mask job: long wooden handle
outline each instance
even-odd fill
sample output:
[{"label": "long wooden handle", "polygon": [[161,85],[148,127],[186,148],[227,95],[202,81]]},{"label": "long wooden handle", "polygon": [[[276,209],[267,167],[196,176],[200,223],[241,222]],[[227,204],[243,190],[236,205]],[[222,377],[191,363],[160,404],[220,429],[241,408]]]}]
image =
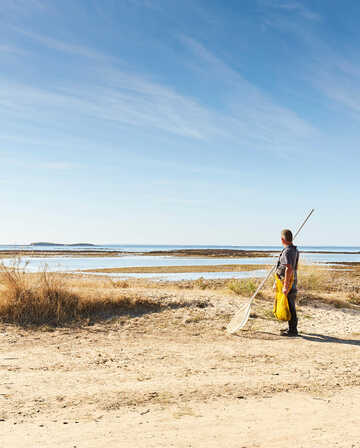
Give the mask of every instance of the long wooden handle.
[{"label": "long wooden handle", "polygon": [[309,219],[313,213],[314,213],[315,209],[312,209],[300,227],[295,234],[293,238],[294,240],[298,235]]}]

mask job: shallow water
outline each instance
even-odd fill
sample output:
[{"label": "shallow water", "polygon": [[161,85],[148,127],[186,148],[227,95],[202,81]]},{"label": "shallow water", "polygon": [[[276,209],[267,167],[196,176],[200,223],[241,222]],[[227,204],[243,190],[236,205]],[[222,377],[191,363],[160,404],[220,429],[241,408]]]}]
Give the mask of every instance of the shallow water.
[{"label": "shallow water", "polygon": [[[142,256],[130,255],[132,256],[108,257],[38,257],[34,258],[30,257],[22,257],[22,263],[28,263],[27,269],[31,272],[35,272],[41,270],[45,265],[49,271],[76,271],[93,269],[131,267],[168,266],[196,266],[203,265],[207,266],[214,265],[235,264],[239,265],[246,264],[271,264],[275,261],[275,257],[263,258],[241,258],[237,259],[229,258],[192,258],[160,256]],[[12,263],[12,259],[4,259],[4,263],[8,265]],[[143,277],[145,274],[134,274]]]},{"label": "shallow water", "polygon": [[[273,264],[276,260],[276,256],[269,257],[239,258],[194,258],[167,256],[147,256],[128,255],[116,257],[93,257],[59,256],[34,258],[30,256],[22,257],[22,263],[28,263],[27,268],[28,272],[37,272],[41,270],[46,266],[48,271],[57,272],[78,272],[84,270],[107,268],[136,267],[161,266],[203,266],[232,264],[239,265],[255,265]],[[126,277],[149,278],[170,279],[178,280],[185,279],[193,280],[201,277],[206,278],[243,278],[254,277],[263,275],[263,270],[258,270],[254,271],[234,272],[198,273],[176,273],[171,274],[165,273],[162,274],[126,273],[109,274],[113,277]],[[349,262],[360,261],[360,255],[356,254],[322,254],[302,253],[301,257],[302,263],[314,263],[325,262],[329,263],[340,262]],[[3,261],[7,266],[14,262],[10,259],[4,259]]]}]

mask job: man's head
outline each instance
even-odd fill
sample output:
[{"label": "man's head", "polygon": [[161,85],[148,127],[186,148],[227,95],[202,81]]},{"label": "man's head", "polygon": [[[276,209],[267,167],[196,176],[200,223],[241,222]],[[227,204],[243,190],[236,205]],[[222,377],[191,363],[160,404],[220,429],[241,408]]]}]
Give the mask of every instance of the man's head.
[{"label": "man's head", "polygon": [[285,229],[281,231],[281,241],[284,246],[286,246],[292,244],[293,240],[293,236],[291,230],[287,229]]}]

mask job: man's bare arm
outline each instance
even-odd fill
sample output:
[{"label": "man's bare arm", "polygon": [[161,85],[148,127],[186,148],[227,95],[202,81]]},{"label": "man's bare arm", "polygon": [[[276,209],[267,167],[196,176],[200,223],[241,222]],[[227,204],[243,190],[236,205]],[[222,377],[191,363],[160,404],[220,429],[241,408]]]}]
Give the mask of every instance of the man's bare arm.
[{"label": "man's bare arm", "polygon": [[284,294],[288,294],[289,290],[290,290],[290,286],[293,270],[292,266],[289,264],[286,265],[286,266],[284,282],[284,286],[283,290]]}]

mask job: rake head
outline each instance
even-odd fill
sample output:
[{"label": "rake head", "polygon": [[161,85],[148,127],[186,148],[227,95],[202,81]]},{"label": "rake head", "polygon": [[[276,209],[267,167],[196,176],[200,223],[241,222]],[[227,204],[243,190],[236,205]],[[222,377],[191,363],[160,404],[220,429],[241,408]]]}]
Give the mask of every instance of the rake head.
[{"label": "rake head", "polygon": [[232,319],[229,323],[226,330],[229,334],[232,334],[243,328],[246,324],[249,318],[250,314],[251,306],[251,302],[250,302],[243,304],[238,310]]}]

